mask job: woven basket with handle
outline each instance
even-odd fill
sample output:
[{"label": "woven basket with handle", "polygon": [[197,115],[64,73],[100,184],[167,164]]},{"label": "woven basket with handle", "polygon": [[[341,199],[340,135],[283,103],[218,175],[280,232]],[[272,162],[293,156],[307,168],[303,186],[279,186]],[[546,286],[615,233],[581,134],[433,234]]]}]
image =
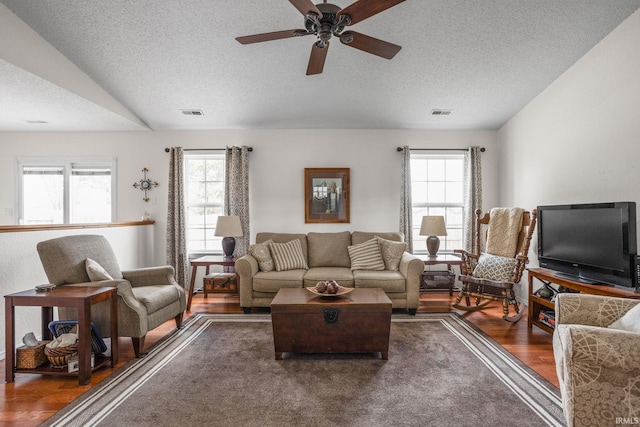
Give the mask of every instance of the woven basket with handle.
[{"label": "woven basket with handle", "polygon": [[67,366],[70,358],[78,353],[78,343],[63,347],[53,348],[45,347],[45,354],[53,367],[63,367]]}]

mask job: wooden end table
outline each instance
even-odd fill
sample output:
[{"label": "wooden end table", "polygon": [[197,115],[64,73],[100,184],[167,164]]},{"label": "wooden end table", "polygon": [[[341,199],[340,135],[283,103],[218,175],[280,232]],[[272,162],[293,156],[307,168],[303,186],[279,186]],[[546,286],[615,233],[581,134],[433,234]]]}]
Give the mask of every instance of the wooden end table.
[{"label": "wooden end table", "polygon": [[454,291],[459,291],[460,289],[455,287],[456,274],[453,270],[453,265],[462,265],[462,259],[458,256],[451,254],[439,254],[435,256],[425,255],[418,255],[417,257],[423,261],[426,266],[438,265],[442,264],[446,265],[446,269],[436,270],[426,270],[422,273],[420,287],[420,292],[427,292],[440,291],[448,288],[431,287],[427,287],[427,280],[435,280],[435,277],[445,277],[447,280],[449,295],[452,296]]},{"label": "wooden end table", "polygon": [[358,288],[345,295],[337,297],[327,297],[317,296],[303,288],[281,288],[271,303],[271,314],[274,340],[275,360],[281,360],[283,353],[357,353],[380,352],[383,360],[388,360],[388,354],[392,303],[381,288]]},{"label": "wooden end table", "polygon": [[[5,348],[6,354],[5,367],[7,384],[15,380],[15,373],[32,373],[50,375],[78,375],[79,386],[89,384],[92,372],[91,363],[91,305],[110,300],[111,357],[96,356],[93,370],[109,364],[113,368],[117,365],[118,359],[117,291],[115,287],[84,287],[67,285],[69,286],[59,286],[49,291],[40,292],[32,289],[5,296]],[[41,367],[30,369],[19,369],[15,367],[15,306],[38,306],[42,308],[42,340],[49,340],[53,337],[47,326],[53,319],[53,307],[76,307],[78,316],[78,349],[79,369],[77,373],[68,373],[66,369],[55,368],[45,365]]]},{"label": "wooden end table", "polygon": [[[234,267],[235,263],[235,258],[230,258],[223,256],[218,256],[210,255],[197,258],[190,261],[190,265],[192,266],[192,270],[188,292],[187,305],[187,310],[190,310],[193,296],[195,292],[194,287],[198,267],[202,266],[206,267],[205,275],[209,274],[211,265],[220,265],[224,267]],[[237,284],[237,289],[239,289],[239,284]]]}]

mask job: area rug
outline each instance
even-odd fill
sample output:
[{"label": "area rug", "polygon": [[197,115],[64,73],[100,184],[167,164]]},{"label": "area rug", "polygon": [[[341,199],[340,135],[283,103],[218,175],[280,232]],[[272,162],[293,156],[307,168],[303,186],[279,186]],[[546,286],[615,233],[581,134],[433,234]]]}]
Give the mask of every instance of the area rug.
[{"label": "area rug", "polygon": [[130,362],[45,422],[45,426],[341,426],[564,426],[559,390],[516,359],[477,328],[456,314],[442,314],[394,315],[391,326],[389,358],[386,362],[377,354],[285,354],[284,360],[275,361],[270,315],[198,314],[191,318],[183,328],[155,345],[146,357]]}]

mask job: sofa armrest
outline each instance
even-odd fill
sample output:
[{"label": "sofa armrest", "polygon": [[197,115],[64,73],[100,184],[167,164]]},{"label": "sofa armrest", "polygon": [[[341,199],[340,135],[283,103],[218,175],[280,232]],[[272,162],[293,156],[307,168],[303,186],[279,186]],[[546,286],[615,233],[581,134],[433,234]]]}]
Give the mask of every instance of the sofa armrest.
[{"label": "sofa armrest", "polygon": [[556,324],[576,324],[602,327],[606,327],[621,317],[635,305],[640,303],[640,300],[586,294],[572,293],[558,293],[555,309],[556,311]]},{"label": "sofa armrest", "polygon": [[239,291],[240,307],[252,307],[253,276],[259,272],[259,268],[258,261],[251,255],[248,254],[236,260],[235,265],[235,269],[239,282]]},{"label": "sofa armrest", "polygon": [[179,286],[175,279],[175,271],[173,267],[169,265],[164,266],[152,267],[123,271],[122,272],[123,278],[129,281],[133,287],[159,285],[177,285]]},{"label": "sofa armrest", "polygon": [[420,293],[420,283],[421,275],[424,270],[424,262],[415,256],[407,252],[404,252],[399,265],[399,272],[405,277],[406,283],[407,304],[407,308],[412,309],[417,309],[419,305]]}]

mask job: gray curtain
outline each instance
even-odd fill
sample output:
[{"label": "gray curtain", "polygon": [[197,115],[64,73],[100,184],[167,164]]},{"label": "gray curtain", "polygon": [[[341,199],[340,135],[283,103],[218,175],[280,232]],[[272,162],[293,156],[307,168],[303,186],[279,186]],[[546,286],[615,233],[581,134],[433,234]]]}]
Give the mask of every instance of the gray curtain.
[{"label": "gray curtain", "polygon": [[407,244],[407,251],[413,254],[413,241],[412,218],[411,178],[410,163],[410,150],[408,146],[404,146],[402,151],[403,155],[402,162],[402,182],[401,195],[400,218],[399,231],[404,234],[405,241]]},{"label": "gray curtain", "polygon": [[250,239],[249,196],[249,150],[247,146],[237,147],[226,147],[226,159],[225,168],[226,172],[225,187],[225,215],[230,215],[239,216],[243,231],[243,236],[236,238],[236,245],[234,253],[234,257],[238,258],[246,254],[248,249]]},{"label": "gray curtain", "polygon": [[464,220],[464,247],[467,252],[474,252],[475,248],[476,224],[475,217],[476,219],[475,211],[482,208],[482,189],[481,166],[481,147],[470,147],[465,153],[465,170],[464,187],[465,197]]},{"label": "gray curtain", "polygon": [[170,155],[168,195],[166,263],[174,267],[176,281],[186,289],[188,282],[188,270],[185,229],[184,192],[184,183],[183,160],[184,156],[182,147],[170,147]]}]

